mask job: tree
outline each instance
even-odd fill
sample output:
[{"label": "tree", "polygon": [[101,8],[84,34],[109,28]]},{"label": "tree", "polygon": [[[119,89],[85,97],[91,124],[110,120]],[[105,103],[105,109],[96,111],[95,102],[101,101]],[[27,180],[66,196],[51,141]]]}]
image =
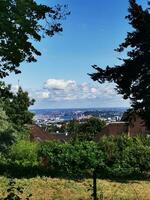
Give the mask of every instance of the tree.
[{"label": "tree", "polygon": [[68,131],[71,136],[72,136],[73,140],[86,141],[90,141],[94,140],[94,139],[96,135],[97,134],[101,132],[102,128],[104,128],[105,124],[105,122],[100,120],[100,119],[93,117],[92,118],[84,120],[85,121],[80,122],[75,120],[71,121],[68,125]]},{"label": "tree", "polygon": [[[115,51],[119,52],[127,51],[127,58],[122,59],[122,64],[113,67],[107,66],[106,69],[101,68],[95,65],[92,67],[97,71],[90,76],[94,81],[98,81],[99,83],[103,83],[106,81],[112,82],[112,81],[116,83],[116,89],[120,95],[121,93],[124,99],[131,99],[131,105],[134,111],[140,114],[145,121],[148,128],[150,129],[150,70],[150,15],[149,8],[144,10],[141,6],[136,3],[136,0],[129,0],[129,14],[126,18],[128,19],[129,23],[132,27],[133,32],[128,32],[124,42]],[[147,4],[150,5],[150,2]]]},{"label": "tree", "polygon": [[8,118],[4,110],[3,111],[2,102],[0,102],[0,132],[4,131],[4,130],[8,129],[9,125]]},{"label": "tree", "polygon": [[47,36],[51,37],[55,34],[63,31],[61,24],[59,21],[69,14],[67,11],[67,6],[58,5],[54,7],[50,7],[46,5],[37,3],[36,0],[1,0],[0,7],[0,67],[0,78],[8,76],[10,72],[20,73],[19,66],[23,61],[30,62],[35,62],[37,61],[36,57],[41,55],[41,53],[34,45],[33,40],[40,42],[43,37]]},{"label": "tree", "polygon": [[3,104],[3,108],[8,118],[8,121],[11,122],[12,126],[18,131],[23,129],[25,124],[31,124],[34,114],[32,113],[28,110],[30,106],[34,104],[35,100],[30,98],[27,91],[23,91],[21,87],[19,87],[17,92],[16,93],[12,92],[11,87],[11,85],[7,85],[3,82],[0,82],[0,95],[1,93],[0,101]]},{"label": "tree", "polygon": [[8,98],[12,98],[13,96],[13,94],[11,90],[11,85],[9,84],[10,85],[6,85],[4,82],[0,81],[0,99],[3,100],[7,99]]},{"label": "tree", "polygon": [[93,200],[97,200],[96,180],[97,172],[97,168],[100,169],[104,164],[104,153],[99,149],[98,148],[96,143],[94,142],[77,142],[73,144],[66,143],[52,142],[47,141],[40,144],[39,153],[41,160],[43,160],[43,158],[47,161],[46,164],[49,172],[53,170],[53,174],[61,176],[63,175],[63,176],[75,179],[82,179],[88,177],[93,177],[93,181],[92,194]]},{"label": "tree", "polygon": [[97,118],[93,117],[89,118],[91,119],[88,119],[84,122],[80,124],[79,130],[80,132],[84,132],[86,135],[86,140],[94,140],[94,139],[97,133],[98,134],[99,134],[106,124],[105,123],[105,122]]},{"label": "tree", "polygon": [[10,122],[8,122],[8,118],[3,108],[3,106],[1,102],[0,103],[0,156],[1,158],[1,154],[7,153],[8,147],[13,144],[13,143],[15,140],[15,131],[14,131]]},{"label": "tree", "polygon": [[68,123],[67,127],[67,131],[69,134],[70,136],[71,134],[72,139],[76,141],[78,139],[79,127],[79,122],[76,120],[72,120]]},{"label": "tree", "polygon": [[13,124],[15,128],[19,130],[19,129],[24,127],[25,124],[31,124],[34,114],[32,113],[28,110],[30,106],[34,104],[34,99],[30,99],[28,95],[28,92],[24,92],[21,87],[19,87],[18,91],[15,95],[14,93],[12,98],[7,98],[7,100],[5,100],[5,109],[6,113],[9,118],[9,119]]}]

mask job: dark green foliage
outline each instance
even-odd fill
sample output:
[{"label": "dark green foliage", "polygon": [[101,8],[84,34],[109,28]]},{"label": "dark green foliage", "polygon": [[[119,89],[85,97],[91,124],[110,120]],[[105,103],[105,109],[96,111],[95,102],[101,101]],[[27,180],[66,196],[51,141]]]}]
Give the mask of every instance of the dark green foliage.
[{"label": "dark green foliage", "polygon": [[[15,161],[15,159],[21,161],[23,166],[26,159],[27,156],[28,157],[32,160],[30,157],[30,153],[28,148],[27,150],[28,144],[24,150],[23,147],[23,143],[20,145],[18,149],[17,148],[19,144],[18,143],[14,144],[17,140],[24,139],[29,139],[29,131],[27,127],[24,125],[32,123],[33,114],[28,110],[29,106],[33,104],[35,100],[30,100],[27,92],[25,92],[20,88],[19,88],[17,93],[13,93],[11,90],[11,86],[10,85],[6,86],[4,82],[0,82],[0,95],[1,93],[0,100],[0,164],[6,166]],[[12,146],[16,145],[16,152],[14,153],[15,148],[13,149],[12,150]],[[19,152],[21,157],[22,155],[22,160],[17,157]],[[10,162],[10,151],[12,159],[14,161]],[[33,155],[34,153],[33,148],[32,151]],[[21,153],[25,154],[21,155]],[[15,158],[14,156],[15,153]],[[30,163],[31,165],[31,160]],[[3,168],[2,166],[1,169]],[[26,157],[25,156],[26,153]]]},{"label": "dark green foliage", "polygon": [[43,4],[39,4],[34,0],[1,0],[0,5],[0,64],[0,78],[2,78],[9,75],[10,72],[20,73],[20,70],[18,68],[23,61],[30,62],[34,62],[37,60],[36,57],[42,54],[37,50],[32,41],[40,42],[43,37],[47,36],[51,37],[55,34],[63,31],[61,24],[59,21],[65,17],[68,13],[65,6],[58,5],[54,7],[50,7]]},{"label": "dark green foliage", "polygon": [[[46,167],[48,167],[50,171],[53,170],[59,175],[72,176],[70,177],[80,178],[88,176],[92,176],[93,171],[96,170],[98,177],[123,177],[128,177],[133,178],[144,177],[148,175],[150,171],[150,148],[149,144],[150,138],[145,138],[141,139],[140,137],[131,138],[126,136],[120,136],[116,137],[108,137],[101,139],[100,143],[88,142],[77,142],[73,144],[63,144],[56,142],[55,143],[51,142],[46,142],[41,144],[40,157],[43,158]],[[146,144],[143,140],[147,140]]]},{"label": "dark green foliage", "polygon": [[4,110],[3,109],[3,105],[4,104],[0,103],[0,156],[4,154],[6,155],[7,152],[10,147],[14,142],[16,138],[15,131],[12,126],[12,125],[8,120],[8,118]]},{"label": "dark green foliage", "polygon": [[19,141],[11,147],[11,151],[9,154],[9,159],[3,161],[5,162],[0,162],[0,173],[7,173],[8,175],[20,177],[21,176],[27,177],[39,175],[44,176],[61,177],[77,179],[88,178],[93,176],[93,172],[96,172],[97,178],[133,178],[131,179],[147,178],[149,177],[150,169],[150,138],[144,137],[135,137],[131,138],[127,136],[120,136],[116,137],[106,137],[102,138],[100,142],[96,143],[91,141],[82,142],[66,143],[55,142],[49,141],[41,143],[32,143],[24,141]]},{"label": "dark green foliage", "polygon": [[46,126],[48,125],[43,126],[45,125],[41,126],[44,128],[47,128],[47,131],[50,133],[65,133],[67,131],[66,128],[66,124],[65,123],[61,123],[61,126],[60,127],[54,124],[53,124]]},{"label": "dark green foliage", "polygon": [[[115,138],[113,137],[104,138],[100,141],[99,146],[99,148],[104,152],[105,156],[105,163],[106,169],[105,173],[109,174],[110,176],[117,177],[131,177],[144,176],[144,174],[149,173],[150,169],[150,159],[149,161],[150,155],[150,147],[148,143],[149,143],[150,139],[145,137],[135,137],[131,138],[127,136],[120,136]],[[147,141],[147,144],[142,141]],[[143,162],[143,167],[142,165]]]},{"label": "dark green foliage", "polygon": [[77,141],[90,141],[94,140],[94,139],[96,135],[97,134],[101,132],[102,128],[106,125],[105,122],[100,120],[100,119],[92,117],[93,118],[87,119],[85,120],[80,122],[75,120],[71,121],[68,125],[68,133],[72,135],[73,141],[79,140]]},{"label": "dark green foliage", "polygon": [[67,131],[72,137],[72,139],[73,137],[75,141],[77,138],[78,130],[79,126],[79,122],[77,120],[73,120],[69,122],[67,126]]},{"label": "dark green foliage", "polygon": [[87,174],[91,175],[94,169],[98,166],[104,165],[103,164],[103,153],[97,149],[97,147],[96,143],[92,142],[86,142],[74,143],[74,145],[70,144],[63,144],[56,142],[55,143],[51,142],[46,142],[42,144],[41,143],[40,157],[48,160],[46,164],[50,169],[54,169],[60,173],[60,174],[64,174],[66,176],[77,178],[77,179],[85,177]]},{"label": "dark green foliage", "polygon": [[29,92],[23,91],[21,87],[19,87],[17,93],[13,93],[11,90],[11,85],[5,85],[5,83],[4,82],[0,82],[0,95],[1,93],[0,101],[2,102],[3,106],[3,108],[5,111],[9,121],[16,130],[19,131],[24,129],[24,125],[27,124],[31,124],[34,115],[28,110],[30,106],[34,104],[35,100],[33,99],[30,100],[28,93]]},{"label": "dark green foliage", "polygon": [[15,131],[12,129],[6,129],[5,131],[1,132],[0,133],[0,155],[3,154],[7,154],[8,150],[13,143],[14,143],[16,138]]},{"label": "dark green foliage", "polygon": [[6,113],[8,116],[10,120],[15,126],[16,129],[20,129],[22,127],[26,124],[31,124],[34,114],[30,112],[28,110],[30,106],[34,104],[34,100],[32,99],[31,101],[28,95],[28,92],[24,92],[21,87],[19,87],[18,91],[15,95],[14,93],[12,99],[8,98],[9,99],[5,100],[5,109]]},{"label": "dark green foliage", "polygon": [[122,64],[112,67],[107,66],[106,69],[101,68],[95,65],[92,67],[97,71],[91,75],[92,79],[101,83],[103,83],[106,81],[112,82],[113,80],[117,86],[116,88],[119,94],[122,94],[124,99],[130,98],[133,110],[138,112],[144,119],[148,128],[150,128],[150,69],[150,15],[149,8],[145,10],[139,5],[136,2],[136,0],[129,0],[130,5],[129,8],[129,15],[125,18],[127,18],[132,27],[133,32],[128,32],[127,36],[124,41],[119,47],[116,51],[118,52],[122,52],[127,50],[127,59],[122,59]]},{"label": "dark green foliage", "polygon": [[96,134],[100,133],[102,129],[103,127],[104,129],[105,123],[106,122],[99,120],[101,119],[96,118],[92,117],[94,118],[91,118],[80,124],[79,128],[79,132],[84,133],[85,133],[85,138],[83,135],[83,142],[86,137],[86,140],[91,141],[89,140],[94,140]]},{"label": "dark green foliage", "polygon": [[141,145],[137,146],[138,145],[134,145],[131,147],[126,149],[125,151],[125,155],[127,155],[125,161],[126,165],[130,166],[130,171],[136,173],[136,174],[140,174],[142,171],[145,172],[150,170],[150,147],[145,146]]},{"label": "dark green foliage", "polygon": [[0,101],[4,100],[8,98],[12,98],[13,95],[11,91],[11,85],[10,84],[8,85],[5,84],[5,82],[0,81]]}]

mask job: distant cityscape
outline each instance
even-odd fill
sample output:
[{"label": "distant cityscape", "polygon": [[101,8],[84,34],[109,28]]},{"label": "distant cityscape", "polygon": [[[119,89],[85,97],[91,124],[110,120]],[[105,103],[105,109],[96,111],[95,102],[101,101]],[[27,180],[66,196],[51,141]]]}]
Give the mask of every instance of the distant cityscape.
[{"label": "distant cityscape", "polygon": [[88,119],[92,117],[96,117],[102,120],[106,121],[106,123],[115,122],[120,121],[124,112],[128,109],[126,108],[86,108],[82,109],[82,108],[77,109],[77,108],[75,109],[71,108],[73,109],[42,109],[30,110],[35,114],[34,119],[35,124],[41,125],[42,124],[47,125],[54,124],[71,121],[72,120],[81,120]]}]

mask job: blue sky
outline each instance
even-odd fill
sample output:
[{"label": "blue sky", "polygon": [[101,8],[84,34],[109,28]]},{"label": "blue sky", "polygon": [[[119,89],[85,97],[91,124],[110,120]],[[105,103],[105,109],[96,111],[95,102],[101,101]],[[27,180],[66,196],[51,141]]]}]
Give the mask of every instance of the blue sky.
[{"label": "blue sky", "polygon": [[[7,83],[11,83],[15,89],[19,80],[20,85],[25,89],[29,91],[30,96],[35,98],[36,102],[34,108],[50,108],[85,107],[112,107],[129,106],[129,102],[122,99],[114,90],[114,85],[106,83],[103,86],[93,82],[87,74],[88,73],[92,72],[91,64],[96,64],[104,67],[108,65],[112,66],[118,63],[117,57],[123,57],[123,54],[117,54],[114,50],[123,40],[125,38],[126,34],[131,28],[128,23],[124,18],[127,14],[128,0],[58,0],[37,0],[39,2],[51,5],[54,5],[58,3],[63,4],[68,4],[69,10],[71,11],[71,15],[67,17],[67,19],[62,22],[64,30],[62,33],[56,35],[52,38],[45,39],[40,43],[36,44],[37,48],[42,52],[42,56],[38,58],[37,62],[32,64],[24,63],[21,66],[22,73],[18,75],[11,74],[8,78],[4,79]],[[140,4],[145,5],[148,0],[138,0]]]}]

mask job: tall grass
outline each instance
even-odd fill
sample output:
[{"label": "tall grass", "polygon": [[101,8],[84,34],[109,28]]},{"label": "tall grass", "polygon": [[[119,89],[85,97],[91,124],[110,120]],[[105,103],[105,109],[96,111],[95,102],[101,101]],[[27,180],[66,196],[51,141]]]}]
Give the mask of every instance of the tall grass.
[{"label": "tall grass", "polygon": [[[61,179],[55,179],[44,177],[43,178],[37,177],[38,178],[24,179],[15,179],[16,185],[17,186],[21,186],[24,188],[24,192],[23,197],[31,193],[32,195],[31,200],[91,200],[91,192],[92,194],[91,187],[92,181],[91,179],[87,179],[82,181],[76,181]],[[108,180],[98,180],[98,194],[99,200],[150,200],[150,182],[148,181],[133,181],[119,182]],[[8,179],[5,177],[0,177],[0,198],[1,200],[7,195],[7,191]]]}]

